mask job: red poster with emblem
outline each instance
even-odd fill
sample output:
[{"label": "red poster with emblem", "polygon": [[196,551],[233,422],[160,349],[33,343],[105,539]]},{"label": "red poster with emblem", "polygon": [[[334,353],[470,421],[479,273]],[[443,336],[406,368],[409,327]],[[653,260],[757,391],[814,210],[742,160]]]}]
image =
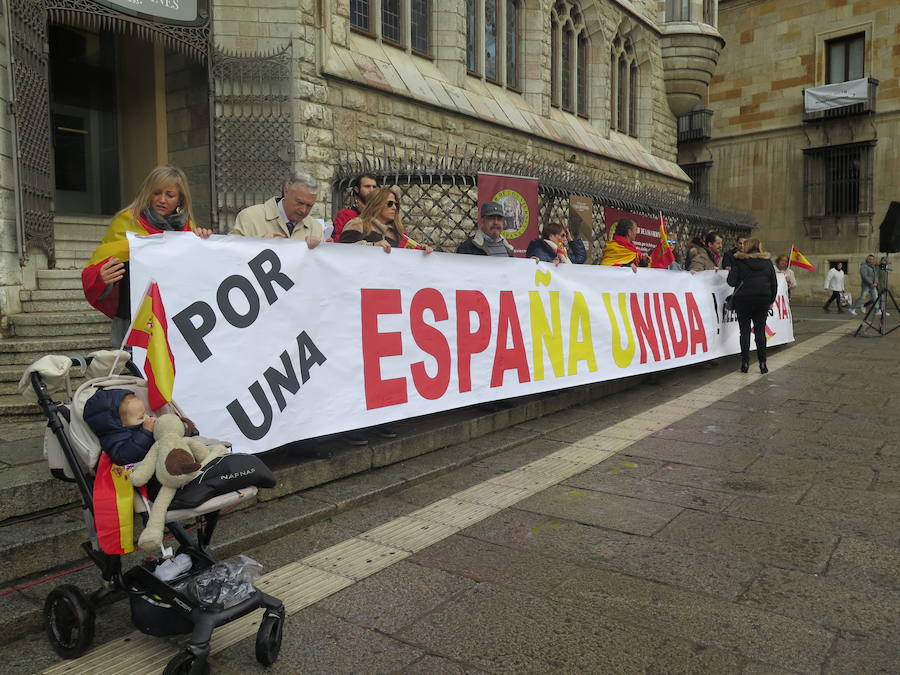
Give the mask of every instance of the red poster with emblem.
[{"label": "red poster with emblem", "polygon": [[660,226],[658,217],[651,217],[623,211],[610,207],[604,207],[604,218],[606,226],[607,239],[611,239],[617,222],[621,219],[626,217],[631,219],[637,224],[637,234],[634,242],[638,249],[648,254],[658,245],[660,237]]},{"label": "red poster with emblem", "polygon": [[524,257],[525,251],[529,243],[539,236],[540,222],[538,193],[539,183],[536,178],[495,174],[479,173],[477,177],[478,201],[478,210],[479,214],[483,203],[491,201],[500,203],[504,210],[504,222],[502,235],[514,248],[517,256]]}]

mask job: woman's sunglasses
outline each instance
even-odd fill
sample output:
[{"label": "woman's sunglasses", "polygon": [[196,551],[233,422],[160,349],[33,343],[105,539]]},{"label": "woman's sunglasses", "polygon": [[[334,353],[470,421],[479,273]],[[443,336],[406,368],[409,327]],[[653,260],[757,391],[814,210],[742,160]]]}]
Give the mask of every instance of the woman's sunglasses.
[{"label": "woman's sunglasses", "polygon": [[399,201],[389,200],[386,201],[386,206],[389,208],[396,207],[394,206],[399,207],[400,205]]}]

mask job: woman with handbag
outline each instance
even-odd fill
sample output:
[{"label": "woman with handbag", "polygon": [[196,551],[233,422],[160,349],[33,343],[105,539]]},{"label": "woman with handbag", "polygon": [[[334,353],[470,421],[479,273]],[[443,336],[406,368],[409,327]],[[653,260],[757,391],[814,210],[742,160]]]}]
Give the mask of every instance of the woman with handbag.
[{"label": "woman with handbag", "polygon": [[736,312],[740,332],[741,372],[747,373],[749,368],[750,326],[752,320],[760,371],[763,375],[768,372],[766,361],[766,340],[765,327],[769,309],[775,300],[777,292],[777,279],[769,254],[764,252],[759,239],[751,238],[746,240],[744,250],[735,254],[733,266],[728,274],[727,283],[735,289],[732,298],[732,303]]}]

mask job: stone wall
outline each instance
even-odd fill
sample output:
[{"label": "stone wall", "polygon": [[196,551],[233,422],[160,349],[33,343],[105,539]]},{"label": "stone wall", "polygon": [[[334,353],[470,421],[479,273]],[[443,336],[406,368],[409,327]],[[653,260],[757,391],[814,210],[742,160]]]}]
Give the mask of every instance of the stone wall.
[{"label": "stone wall", "polygon": [[[550,3],[546,0],[524,3],[523,30],[530,41],[524,51],[522,94],[465,74],[464,0],[434,3],[440,15],[432,35],[433,61],[349,30],[348,2],[340,0],[262,0],[230,0],[228,5],[215,7],[214,36],[219,47],[247,52],[260,52],[281,48],[287,39],[292,39],[296,66],[296,164],[327,183],[332,180],[338,152],[384,146],[463,146],[494,147],[516,153],[530,153],[554,162],[563,161],[641,183],[647,183],[684,194],[688,191],[686,178],[675,162],[675,121],[666,104],[656,16],[657,2],[640,3],[637,10],[615,0],[582,3],[590,36],[590,121],[550,107],[549,54],[547,35]],[[641,66],[642,93],[638,139],[609,130],[609,42],[618,30],[628,32],[636,44]],[[324,195],[313,215],[331,217],[330,195]]]},{"label": "stone wall", "polygon": [[[830,0],[826,3],[786,2],[775,0],[721,0],[719,11],[719,31],[727,42],[710,87],[708,107],[714,111],[712,139],[707,144],[685,146],[679,154],[679,163],[711,161],[710,190],[713,201],[752,212],[759,225],[759,234],[771,252],[787,253],[793,243],[818,267],[815,273],[797,270],[800,285],[794,297],[801,301],[819,299],[828,260],[850,260],[849,287],[858,289],[858,262],[878,248],[877,228],[891,200],[897,199],[896,177],[900,171],[900,157],[894,140],[900,132],[900,49],[897,45],[900,7],[894,0]],[[873,215],[821,219],[813,229],[804,220],[804,149],[875,140]],[[866,75],[878,80],[876,114],[807,123],[803,122],[803,88],[825,84],[825,40],[858,32],[867,33]]]}]

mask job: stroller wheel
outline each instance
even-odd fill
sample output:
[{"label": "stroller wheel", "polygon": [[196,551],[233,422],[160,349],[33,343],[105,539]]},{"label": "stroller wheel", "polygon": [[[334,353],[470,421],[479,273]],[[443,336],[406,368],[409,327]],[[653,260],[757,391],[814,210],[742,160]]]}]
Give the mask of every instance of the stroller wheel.
[{"label": "stroller wheel", "polygon": [[255,652],[257,661],[264,666],[270,666],[276,662],[280,653],[284,623],[284,618],[276,614],[271,614],[267,613],[264,617],[257,632]]},{"label": "stroller wheel", "polygon": [[61,657],[69,659],[78,657],[86,651],[93,640],[95,625],[95,612],[93,607],[79,588],[72,585],[62,585],[49,593],[44,604],[44,615],[47,634],[53,648]]},{"label": "stroller wheel", "polygon": [[197,662],[198,656],[188,651],[182,651],[170,660],[163,671],[163,675],[207,675],[210,671],[209,664],[204,658],[201,664]]}]

